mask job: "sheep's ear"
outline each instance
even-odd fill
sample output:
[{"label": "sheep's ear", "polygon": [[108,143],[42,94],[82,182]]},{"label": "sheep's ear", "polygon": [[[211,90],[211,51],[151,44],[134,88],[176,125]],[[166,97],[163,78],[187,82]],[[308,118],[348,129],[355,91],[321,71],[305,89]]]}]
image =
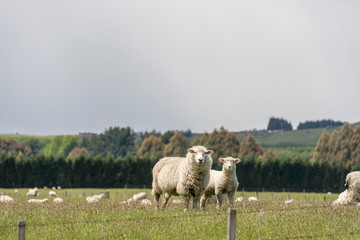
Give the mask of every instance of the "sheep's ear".
[{"label": "sheep's ear", "polygon": [[219,158],[219,161],[223,163],[226,161],[222,158]]},{"label": "sheep's ear", "polygon": [[210,150],[208,150],[204,153],[206,154],[210,154],[210,155],[214,153],[214,151]]},{"label": "sheep's ear", "polygon": [[237,163],[239,163],[241,160],[238,158],[236,158],[234,162]]},{"label": "sheep's ear", "polygon": [[195,153],[195,151],[191,148],[190,148],[186,150],[190,153]]}]

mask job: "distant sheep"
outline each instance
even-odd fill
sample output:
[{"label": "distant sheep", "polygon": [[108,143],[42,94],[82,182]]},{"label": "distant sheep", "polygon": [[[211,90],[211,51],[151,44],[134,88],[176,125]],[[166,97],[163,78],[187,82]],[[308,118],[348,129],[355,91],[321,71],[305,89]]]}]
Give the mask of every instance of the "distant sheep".
[{"label": "distant sheep", "polygon": [[258,198],[256,197],[250,197],[249,196],[248,201],[258,201]]},{"label": "distant sheep", "polygon": [[99,200],[105,197],[105,194],[103,193],[101,193],[97,195],[93,195],[92,197],[98,199]]},{"label": "distant sheep", "polygon": [[230,207],[233,207],[234,200],[236,191],[239,184],[237,179],[236,172],[236,163],[240,163],[240,159],[236,158],[228,157],[226,158],[219,158],[219,161],[223,163],[222,171],[210,170],[210,180],[205,191],[200,200],[200,206],[204,211],[206,203],[206,200],[213,195],[215,195],[217,199],[217,209],[220,211],[223,199],[223,194],[227,194],[228,199]]},{"label": "distant sheep", "polygon": [[5,195],[0,195],[0,203],[9,203],[14,202],[14,199],[9,196]]},{"label": "distant sheep", "polygon": [[57,197],[57,195],[55,191],[49,191],[49,196],[52,197]]},{"label": "distant sheep", "polygon": [[243,201],[243,197],[239,197],[235,199],[235,202],[242,202]]},{"label": "distant sheep", "polygon": [[339,196],[337,200],[336,200],[331,204],[336,205],[340,205],[360,202],[360,171],[355,171],[348,174],[347,175],[345,180],[345,184],[346,190],[342,192]]},{"label": "distant sheep", "polygon": [[63,203],[64,202],[62,198],[58,197],[56,197],[55,199],[54,197],[53,203]]},{"label": "distant sheep", "polygon": [[172,195],[184,197],[185,205],[184,211],[188,211],[189,203],[191,196],[193,199],[193,208],[197,210],[197,203],[205,190],[210,178],[210,171],[212,164],[211,154],[213,154],[213,151],[207,149],[203,146],[194,146],[187,150],[187,154],[185,158],[179,157],[166,157],[159,160],[155,165],[152,171],[153,178],[152,189],[152,194],[154,197],[157,209],[159,209],[159,200],[162,193],[164,193],[164,199],[162,208],[165,208],[169,199]]},{"label": "distant sheep", "polygon": [[27,193],[26,192],[26,196],[30,196],[34,197],[39,196],[38,189],[36,186],[34,189],[29,189]]},{"label": "distant sheep", "polygon": [[147,197],[147,193],[145,192],[141,192],[137,194],[136,194],[132,197],[135,201],[139,201],[140,200],[148,198]]},{"label": "distant sheep", "polygon": [[30,199],[29,198],[28,203],[44,203],[49,202],[49,199],[47,198],[43,199]]},{"label": "distant sheep", "polygon": [[95,203],[99,202],[99,199],[97,198],[92,197],[94,196],[90,196],[86,198],[86,201],[89,203]]},{"label": "distant sheep", "polygon": [[294,199],[289,199],[284,202],[286,204],[290,204],[294,202]]}]

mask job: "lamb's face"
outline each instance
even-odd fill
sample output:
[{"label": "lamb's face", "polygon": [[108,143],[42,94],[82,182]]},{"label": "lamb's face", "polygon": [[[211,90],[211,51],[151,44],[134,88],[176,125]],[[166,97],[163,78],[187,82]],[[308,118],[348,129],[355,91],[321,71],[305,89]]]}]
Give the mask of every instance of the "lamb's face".
[{"label": "lamb's face", "polygon": [[[204,147],[198,146],[196,146],[186,150],[193,155],[194,156],[192,156],[195,162],[200,165],[204,164],[210,157],[213,152],[212,150],[208,150]],[[210,156],[206,156],[207,155],[208,155]]]},{"label": "lamb's face", "polygon": [[239,163],[240,161],[240,159],[236,158],[228,157],[226,158],[219,158],[219,161],[223,163],[223,169],[226,171],[234,171],[236,168],[236,163]]}]

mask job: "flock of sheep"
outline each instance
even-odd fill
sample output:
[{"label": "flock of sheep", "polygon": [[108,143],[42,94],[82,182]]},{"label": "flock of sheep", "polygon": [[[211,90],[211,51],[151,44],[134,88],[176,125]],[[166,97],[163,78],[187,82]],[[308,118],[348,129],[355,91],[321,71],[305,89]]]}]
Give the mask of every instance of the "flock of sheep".
[{"label": "flock of sheep", "polygon": [[[222,205],[224,195],[227,195],[230,207],[234,206],[235,194],[239,184],[236,175],[236,164],[240,162],[240,159],[231,157],[219,158],[219,160],[222,164],[222,171],[211,170],[213,161],[211,157],[214,151],[206,149],[204,146],[193,146],[187,150],[187,154],[185,158],[181,157],[166,157],[159,160],[155,165],[152,171],[153,178],[152,187],[152,194],[154,197],[156,208],[165,208],[171,196],[183,196],[184,202],[177,200],[173,200],[174,204],[185,203],[184,211],[188,211],[189,207],[190,199],[192,199],[193,208],[197,210],[197,204],[200,203],[200,208],[204,210],[208,199],[215,195],[217,203],[216,209],[220,210]],[[339,195],[338,199],[331,204],[338,205],[353,203],[357,203],[360,207],[360,171],[350,172],[346,177],[345,184],[346,190]],[[135,202],[139,202],[143,205],[151,205],[152,201],[146,199],[147,195],[145,191],[134,195],[133,197],[121,203],[128,204]],[[95,203],[106,196],[102,193],[100,194],[87,197],[86,200],[89,203]],[[62,203],[64,199],[57,197],[56,191],[49,191],[49,197],[53,197],[53,203]],[[38,188],[30,189],[26,195],[35,197],[39,196]],[[42,199],[29,199],[28,203],[42,203],[49,202],[48,198]],[[0,195],[0,202],[11,202],[15,201],[9,196],[5,195]],[[160,196],[164,194],[163,204],[160,207]],[[258,201],[257,197],[250,197],[248,201]],[[294,199],[289,199],[284,203],[291,203]],[[237,198],[236,202],[242,201],[242,198]]]}]

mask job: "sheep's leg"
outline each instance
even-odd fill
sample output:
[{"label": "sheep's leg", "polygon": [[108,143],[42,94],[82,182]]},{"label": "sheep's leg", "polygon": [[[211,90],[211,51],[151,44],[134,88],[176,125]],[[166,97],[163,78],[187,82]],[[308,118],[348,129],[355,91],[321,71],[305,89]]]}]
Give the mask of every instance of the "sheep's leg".
[{"label": "sheep's leg", "polygon": [[197,203],[199,202],[200,196],[193,196],[193,209],[196,210],[197,210]]},{"label": "sheep's leg", "polygon": [[222,193],[220,192],[216,194],[217,200],[217,210],[221,210],[222,200]]},{"label": "sheep's leg", "polygon": [[184,211],[188,211],[189,210],[189,206],[190,196],[184,196],[184,198],[185,206]]},{"label": "sheep's leg", "polygon": [[206,203],[207,199],[211,196],[206,194],[207,193],[204,193],[201,198],[200,201],[200,208],[203,210],[205,210]]},{"label": "sheep's leg", "polygon": [[234,205],[235,194],[235,190],[230,192],[229,191],[228,196],[229,205],[232,209]]},{"label": "sheep's leg", "polygon": [[158,211],[159,207],[159,203],[160,195],[162,195],[158,193],[154,193],[154,199],[156,204],[156,208]]},{"label": "sheep's leg", "polygon": [[163,210],[166,206],[168,201],[171,196],[170,194],[166,192],[164,195],[164,199],[162,208]]}]

